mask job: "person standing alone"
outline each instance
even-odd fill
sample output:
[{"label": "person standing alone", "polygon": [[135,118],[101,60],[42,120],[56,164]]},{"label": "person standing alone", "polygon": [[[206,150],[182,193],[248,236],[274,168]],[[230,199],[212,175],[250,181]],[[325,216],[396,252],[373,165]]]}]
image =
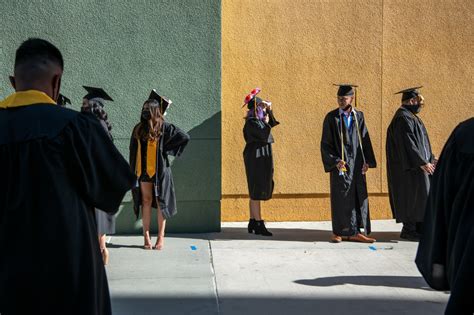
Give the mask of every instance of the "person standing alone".
[{"label": "person standing alone", "polygon": [[348,84],[343,84],[338,87],[337,97],[338,107],[327,114],[324,121],[321,142],[321,153],[325,172],[330,173],[330,185],[331,211],[333,234],[330,242],[339,243],[344,240],[368,243],[374,243],[375,239],[367,236],[371,233],[371,227],[366,176],[367,169],[376,167],[376,161],[363,113],[352,106],[353,102],[356,106],[356,86]]},{"label": "person standing alone", "polygon": [[402,105],[396,112],[387,130],[386,150],[387,162],[387,175],[390,203],[393,215],[397,222],[403,222],[400,238],[412,241],[418,241],[420,236],[430,184],[430,178],[435,169],[436,160],[432,152],[427,131],[421,119],[418,115],[424,103],[424,99],[418,89],[422,87],[416,87],[397,92],[402,94]]}]

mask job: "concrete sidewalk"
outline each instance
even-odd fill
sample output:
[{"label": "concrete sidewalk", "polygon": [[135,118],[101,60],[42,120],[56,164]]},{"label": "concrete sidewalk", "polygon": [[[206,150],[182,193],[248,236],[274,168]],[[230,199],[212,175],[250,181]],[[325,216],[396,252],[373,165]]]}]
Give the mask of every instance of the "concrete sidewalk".
[{"label": "concrete sidewalk", "polygon": [[429,289],[417,270],[413,261],[418,243],[401,241],[398,236],[401,226],[391,220],[373,221],[373,235],[378,241],[371,249],[369,244],[351,243],[332,244],[328,242],[331,227],[330,222],[305,222],[269,223],[268,227],[274,234],[273,238],[263,237],[247,234],[245,223],[224,223],[222,233],[196,234],[171,234],[167,236],[164,251],[146,251],[142,249],[142,236],[113,236],[110,248],[111,259],[107,269],[114,314],[328,314],[442,314],[449,295]]}]

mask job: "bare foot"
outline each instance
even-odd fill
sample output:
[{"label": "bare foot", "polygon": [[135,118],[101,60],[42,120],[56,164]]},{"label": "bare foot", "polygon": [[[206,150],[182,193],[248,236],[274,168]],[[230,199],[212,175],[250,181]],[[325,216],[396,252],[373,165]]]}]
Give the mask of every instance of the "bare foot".
[{"label": "bare foot", "polygon": [[152,249],[151,240],[150,238],[145,237],[144,244],[144,248],[145,250],[149,250]]},{"label": "bare foot", "polygon": [[156,243],[154,247],[154,249],[158,250],[162,250],[164,245],[164,236],[158,236],[157,242]]}]

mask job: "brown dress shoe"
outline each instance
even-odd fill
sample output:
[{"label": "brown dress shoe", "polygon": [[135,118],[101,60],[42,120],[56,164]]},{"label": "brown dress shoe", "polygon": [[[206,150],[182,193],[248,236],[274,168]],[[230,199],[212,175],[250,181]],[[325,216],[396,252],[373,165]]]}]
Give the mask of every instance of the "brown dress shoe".
[{"label": "brown dress shoe", "polygon": [[356,234],[358,235],[348,237],[349,242],[350,241],[356,242],[369,243],[373,243],[377,241],[373,238],[368,237],[360,233]]},{"label": "brown dress shoe", "polygon": [[337,235],[333,234],[331,238],[331,242],[334,243],[338,243],[342,242],[342,237]]}]

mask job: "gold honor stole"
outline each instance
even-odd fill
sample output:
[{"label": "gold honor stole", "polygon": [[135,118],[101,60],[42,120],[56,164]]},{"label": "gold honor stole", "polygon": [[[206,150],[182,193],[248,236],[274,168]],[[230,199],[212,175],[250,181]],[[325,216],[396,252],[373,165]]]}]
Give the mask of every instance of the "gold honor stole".
[{"label": "gold honor stole", "polygon": [[5,109],[40,104],[47,104],[56,105],[56,102],[52,99],[45,93],[37,90],[29,90],[23,91],[16,92],[12,94],[0,102],[0,108]]},{"label": "gold honor stole", "polygon": [[[154,176],[156,173],[156,159],[157,141],[152,139],[147,140],[146,161],[146,173],[150,178]],[[142,168],[141,161],[141,141],[138,140],[138,146],[136,164],[136,170],[135,172],[138,177],[142,176],[141,172]]]}]

